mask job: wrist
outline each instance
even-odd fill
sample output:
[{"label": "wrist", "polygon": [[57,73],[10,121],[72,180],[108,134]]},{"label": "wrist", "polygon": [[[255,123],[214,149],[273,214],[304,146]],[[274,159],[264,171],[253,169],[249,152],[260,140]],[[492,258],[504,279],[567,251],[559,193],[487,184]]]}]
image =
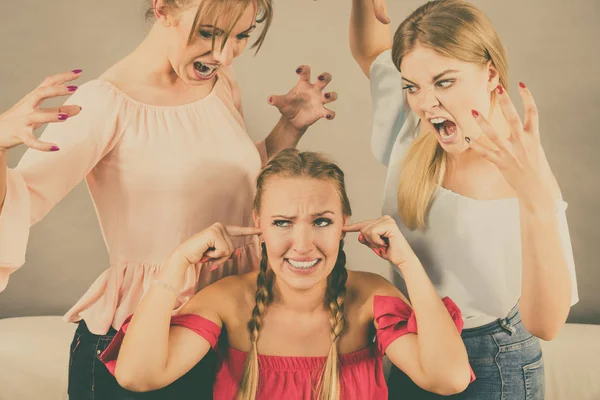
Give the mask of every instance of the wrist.
[{"label": "wrist", "polygon": [[290,135],[297,138],[299,140],[306,131],[307,131],[308,127],[303,127],[299,128],[294,125],[291,121],[282,115],[280,118],[279,123],[281,127],[281,130],[285,132],[287,134],[285,135]]},{"label": "wrist", "polygon": [[414,270],[418,268],[423,268],[420,262],[420,261],[416,255],[412,255],[412,256],[405,259],[402,262],[395,264],[396,266],[402,274],[404,276],[405,272]]}]

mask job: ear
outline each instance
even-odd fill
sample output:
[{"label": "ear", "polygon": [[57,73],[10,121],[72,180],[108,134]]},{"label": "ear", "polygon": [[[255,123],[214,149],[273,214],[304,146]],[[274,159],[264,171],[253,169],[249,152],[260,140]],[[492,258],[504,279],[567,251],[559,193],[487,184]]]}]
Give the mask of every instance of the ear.
[{"label": "ear", "polygon": [[[344,226],[348,225],[349,219],[349,217],[348,216],[344,216],[343,219],[343,226]],[[342,232],[341,239],[342,241],[345,238],[346,234],[346,232]]]},{"label": "ear", "polygon": [[487,80],[487,88],[489,92],[491,92],[496,89],[499,84],[499,79],[500,77],[498,71],[494,65],[493,64],[491,60],[490,59],[486,65],[486,71],[488,79]]},{"label": "ear", "polygon": [[255,227],[259,228],[260,226],[260,218],[254,209],[252,215],[255,226]]},{"label": "ear", "polygon": [[173,10],[168,7],[164,0],[153,0],[153,8],[155,17],[158,23],[166,27],[173,26],[177,25],[177,21],[174,17]]}]

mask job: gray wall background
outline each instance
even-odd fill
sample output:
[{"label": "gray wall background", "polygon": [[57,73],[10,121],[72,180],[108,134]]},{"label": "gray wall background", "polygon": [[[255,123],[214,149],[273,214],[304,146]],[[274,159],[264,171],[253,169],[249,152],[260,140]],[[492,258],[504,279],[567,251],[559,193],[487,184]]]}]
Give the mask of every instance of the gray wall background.
[{"label": "gray wall background", "polygon": [[[508,50],[512,89],[521,79],[532,89],[540,111],[542,142],[569,206],[568,215],[577,271],[580,301],[572,310],[569,322],[600,323],[600,249],[600,221],[598,217],[600,163],[597,153],[600,143],[596,114],[600,108],[600,78],[598,74],[600,1],[596,0],[518,0],[473,2],[482,8],[492,20]],[[339,99],[332,107],[337,113],[335,121],[321,121],[313,126],[301,142],[299,148],[322,151],[331,155],[345,171],[355,220],[379,217],[385,170],[370,154],[371,106],[367,81],[350,55],[348,41],[349,0],[274,0],[276,15],[269,35],[258,56],[249,51],[236,61],[236,71],[242,90],[244,107],[250,134],[255,139],[264,137],[277,121],[279,113],[265,102],[270,94],[285,93],[296,81],[295,68],[301,64],[310,64],[315,79],[319,72],[329,71],[334,77],[329,89],[339,92]],[[143,17],[144,5],[141,0],[60,0],[48,1],[21,0],[4,2],[0,16],[0,111],[8,109],[47,75],[77,68],[85,69],[80,83],[98,76],[108,67],[131,51],[144,37],[147,27]],[[80,184],[42,221],[32,228],[26,264],[12,276],[8,287],[0,296],[0,317],[63,314],[109,264],[86,184]],[[390,278],[392,273],[386,264],[356,242],[348,240],[347,247],[350,268],[374,271]],[[388,7],[394,28],[424,0],[388,0]],[[9,167],[15,166],[25,150],[23,145],[8,152]]]}]

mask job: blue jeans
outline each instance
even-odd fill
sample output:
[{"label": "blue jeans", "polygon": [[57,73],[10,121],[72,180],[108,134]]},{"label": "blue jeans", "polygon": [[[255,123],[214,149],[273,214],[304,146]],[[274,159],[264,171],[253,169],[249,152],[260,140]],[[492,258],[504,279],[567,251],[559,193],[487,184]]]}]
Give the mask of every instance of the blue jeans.
[{"label": "blue jeans", "polygon": [[215,351],[211,351],[191,370],[185,375],[165,388],[155,391],[143,393],[132,392],[122,388],[100,360],[99,355],[106,349],[116,333],[112,327],[106,335],[93,335],[88,329],[84,321],[80,321],[70,348],[68,393],[70,400],[164,400],[179,399],[183,400],[192,399],[197,400],[212,399],[212,395],[217,359]]},{"label": "blue jeans", "polygon": [[464,392],[451,396],[439,396],[421,389],[399,369],[392,365],[388,382],[389,399],[417,399],[429,400],[447,398],[455,399],[498,400],[544,400],[544,364],[539,339],[533,336],[524,328],[518,308],[516,306],[506,317],[480,327],[463,330],[462,336],[469,357],[469,361],[477,379],[470,384]]}]

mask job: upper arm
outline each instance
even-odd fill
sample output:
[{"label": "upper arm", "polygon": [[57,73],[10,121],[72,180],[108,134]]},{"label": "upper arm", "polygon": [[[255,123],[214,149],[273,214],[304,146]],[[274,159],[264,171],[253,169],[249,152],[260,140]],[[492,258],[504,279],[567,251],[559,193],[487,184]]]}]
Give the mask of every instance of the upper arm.
[{"label": "upper arm", "polygon": [[370,66],[370,88],[372,104],[373,118],[371,144],[373,155],[385,166],[389,165],[394,147],[398,141],[408,145],[414,140],[417,130],[418,119],[411,115],[411,111],[402,89],[402,77],[400,72],[393,63],[391,57],[391,52],[387,50],[377,56]]},{"label": "upper arm", "polygon": [[[62,122],[48,124],[41,136],[40,140],[57,144],[60,150],[55,152],[44,152],[28,149],[23,156],[14,171],[24,182],[27,188],[31,209],[31,225],[37,222],[77,184],[82,181],[97,164],[115,145],[118,140],[117,123],[119,112],[121,108],[120,99],[99,81],[92,81],[80,86],[78,90],[64,103],[78,105],[83,108],[79,114]],[[7,196],[14,195],[7,192]]]},{"label": "upper arm", "polygon": [[[163,374],[159,378],[161,382],[156,382],[158,388],[164,387],[175,381],[193,368],[211,349],[211,343],[197,332],[182,326],[171,326],[169,334],[168,355]],[[182,308],[179,314],[193,314],[198,315],[214,323],[219,327],[223,328],[223,321],[221,314],[225,311],[221,305],[233,303],[227,299],[229,291],[225,290],[227,285],[223,285],[223,279],[204,288],[195,295]]]},{"label": "upper arm", "polygon": [[[412,333],[408,333],[399,337],[390,343],[385,350],[385,353],[393,364],[395,365],[414,381],[419,387],[427,387],[426,377],[422,369],[419,356],[419,348],[416,334]],[[388,281],[378,275],[373,277],[369,280],[371,285],[372,297],[377,296],[387,296],[400,298],[404,302],[410,306],[410,303],[403,293]],[[371,300],[371,310],[373,310],[373,300]],[[376,321],[374,321],[375,328],[378,328]]]}]

